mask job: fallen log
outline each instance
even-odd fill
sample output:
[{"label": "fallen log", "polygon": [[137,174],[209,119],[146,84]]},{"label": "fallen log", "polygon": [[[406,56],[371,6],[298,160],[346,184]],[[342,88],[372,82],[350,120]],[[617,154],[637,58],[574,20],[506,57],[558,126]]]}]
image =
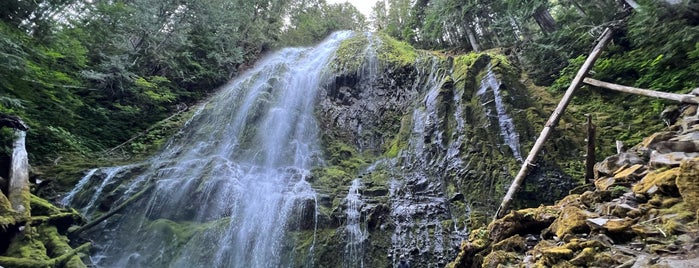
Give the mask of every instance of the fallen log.
[{"label": "fallen log", "polygon": [[575,91],[581,86],[583,79],[587,74],[589,70],[593,67],[594,63],[611,39],[613,32],[611,28],[607,27],[601,35],[597,44],[593,49],[577,73],[571,84],[556,108],[550,117],[523,164],[520,170],[511,185],[495,215],[494,219],[499,219],[504,215],[513,199],[515,194],[523,182],[530,168],[533,164],[537,155],[541,150],[545,141],[548,137],[552,128],[557,124],[561,116],[570,102]]},{"label": "fallen log", "polygon": [[591,85],[621,92],[639,95],[676,101],[684,103],[699,104],[699,97],[691,94],[680,94],[664,92],[657,91],[646,89],[638,88],[611,83],[598,80],[590,78],[586,78],[582,81],[585,83]]}]

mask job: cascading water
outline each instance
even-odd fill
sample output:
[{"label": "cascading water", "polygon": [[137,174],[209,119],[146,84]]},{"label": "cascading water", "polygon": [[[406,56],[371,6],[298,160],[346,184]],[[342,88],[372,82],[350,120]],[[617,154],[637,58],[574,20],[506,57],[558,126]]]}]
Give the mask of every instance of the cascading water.
[{"label": "cascading water", "polygon": [[70,205],[74,198],[77,193],[83,189],[93,176],[98,169],[95,168],[88,171],[73,189],[69,192],[61,199],[60,204],[65,205],[63,206]]},{"label": "cascading water", "polygon": [[[519,135],[516,131],[512,118],[507,114],[500,91],[500,83],[492,71],[492,66],[489,64],[487,68],[486,74],[481,81],[481,86],[476,94],[481,95],[485,94],[488,89],[492,90],[499,125],[501,134],[505,142],[511,149],[515,158],[521,162],[522,158],[520,151]],[[490,110],[487,108],[487,114],[490,114]]]},{"label": "cascading water", "polygon": [[[440,111],[440,91],[448,75],[436,59],[429,58],[431,67],[428,72],[422,74],[418,77],[426,77],[425,81],[414,86],[427,90],[421,103],[412,113],[412,127],[407,150],[401,153],[400,174],[393,174],[394,178],[389,184],[389,194],[391,201],[391,216],[395,224],[395,228],[391,237],[392,247],[391,252],[393,264],[397,265],[401,262],[408,262],[417,255],[429,255],[431,259],[422,260],[429,267],[438,267],[445,264],[444,255],[445,247],[444,228],[451,232],[452,226],[442,226],[442,221],[449,220],[447,201],[441,188],[442,183],[440,177],[430,173],[430,166],[434,160],[433,146],[439,147],[443,146],[443,133],[433,131],[440,128],[434,126],[442,123]],[[437,150],[446,150],[444,147]]]},{"label": "cascading water", "polygon": [[[319,46],[311,49],[285,49],[269,57],[240,78],[223,88],[161,153],[139,167],[125,167],[139,170],[130,172],[131,184],[112,189],[93,185],[104,197],[119,191],[132,193],[150,183],[155,183],[155,188],[149,196],[126,210],[125,215],[114,217],[101,225],[101,230],[89,234],[95,243],[96,251],[92,258],[96,265],[103,267],[290,267],[296,258],[305,258],[310,254],[290,251],[286,237],[290,230],[315,230],[316,194],[307,181],[311,168],[321,163],[318,136],[318,126],[313,114],[316,92],[323,78],[322,71],[341,41],[351,36],[351,32],[339,32],[334,34]],[[90,212],[97,202],[89,202],[82,209]],[[64,201],[75,203],[74,194],[69,194]]]},{"label": "cascading water", "polygon": [[355,267],[353,268],[364,267],[363,256],[363,245],[367,237],[365,233],[362,229],[361,214],[361,208],[363,204],[362,197],[359,191],[361,190],[362,184],[360,179],[355,179],[352,182],[345,200],[347,204],[346,215],[347,219],[345,227],[346,238],[345,255],[345,259],[343,267]]}]

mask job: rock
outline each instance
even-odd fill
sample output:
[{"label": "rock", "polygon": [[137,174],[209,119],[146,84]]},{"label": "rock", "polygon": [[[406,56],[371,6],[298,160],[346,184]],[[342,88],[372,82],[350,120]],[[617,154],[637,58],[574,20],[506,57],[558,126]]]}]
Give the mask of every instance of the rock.
[{"label": "rock", "polygon": [[542,252],[545,265],[551,266],[560,262],[560,261],[570,259],[573,255],[573,250],[563,247],[554,247],[552,248],[544,249]]},{"label": "rock", "polygon": [[589,228],[585,221],[588,217],[597,217],[592,213],[588,212],[574,206],[566,206],[561,211],[561,215],[552,223],[550,227],[551,231],[555,233],[555,235],[561,238],[568,234],[573,234],[577,233],[588,232]]},{"label": "rock", "polygon": [[644,139],[640,146],[644,148],[649,148],[655,144],[659,142],[670,140],[676,137],[677,133],[673,131],[667,131],[663,132],[659,132],[655,133],[648,137]]},{"label": "rock", "polygon": [[661,236],[662,234],[661,230],[655,226],[642,224],[634,224],[631,228],[631,229],[634,233],[642,238],[647,239],[645,238],[652,237]]},{"label": "rock", "polygon": [[678,152],[660,153],[657,151],[652,151],[650,157],[649,164],[654,167],[658,168],[667,166],[668,167],[674,167],[679,166],[682,161],[688,159],[699,157],[699,153],[693,152],[689,153],[683,152]]},{"label": "rock", "polygon": [[570,263],[575,265],[578,266],[583,266],[587,264],[592,262],[596,253],[597,252],[593,249],[595,248],[587,247],[582,250],[579,254],[572,259],[571,258]]},{"label": "rock", "polygon": [[493,251],[497,251],[518,252],[523,253],[526,248],[526,242],[524,238],[519,235],[514,235],[495,244],[492,246]]},{"label": "rock", "polygon": [[491,241],[499,241],[515,234],[522,233],[537,233],[550,225],[556,218],[560,212],[555,207],[545,206],[541,206],[537,208],[532,208],[513,211],[502,218],[492,222],[488,227],[489,237]]},{"label": "rock", "polygon": [[518,263],[522,261],[518,254],[510,252],[500,250],[496,250],[488,254],[483,260],[482,267],[498,267],[502,264],[511,263]]},{"label": "rock", "polygon": [[699,143],[695,140],[672,140],[666,141],[658,142],[654,144],[651,144],[648,148],[652,149],[660,153],[683,152],[688,153],[699,152]]},{"label": "rock", "polygon": [[643,194],[651,196],[659,192],[670,196],[677,195],[677,188],[675,180],[681,170],[678,168],[668,170],[656,170],[649,173],[639,182],[632,188],[633,192],[637,194]]},{"label": "rock", "polygon": [[675,124],[681,112],[680,108],[676,105],[671,105],[667,107],[662,111],[660,116],[663,121],[669,126]]},{"label": "rock", "polygon": [[630,166],[638,164],[644,164],[644,161],[637,155],[633,153],[624,152],[619,154],[608,157],[601,162],[595,164],[594,170],[595,174],[595,178],[599,178],[605,175],[608,176],[612,176],[621,169],[627,166]]},{"label": "rock", "polygon": [[685,203],[685,206],[691,211],[696,211],[699,207],[699,158],[695,158],[682,162],[680,169],[680,175],[676,179],[676,186],[678,189],[680,195]]},{"label": "rock", "polygon": [[450,198],[450,202],[460,201],[464,201],[465,199],[464,195],[461,193],[457,193],[455,194]]},{"label": "rock", "polygon": [[628,219],[618,219],[596,218],[588,219],[587,218],[586,222],[589,227],[594,230],[598,230],[601,229],[606,231],[609,233],[618,233],[628,231],[633,222]]}]

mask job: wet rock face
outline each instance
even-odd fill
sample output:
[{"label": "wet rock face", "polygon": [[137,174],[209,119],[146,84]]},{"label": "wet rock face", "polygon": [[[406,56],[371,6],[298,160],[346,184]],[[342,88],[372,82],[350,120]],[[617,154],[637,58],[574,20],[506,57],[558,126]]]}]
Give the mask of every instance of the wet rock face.
[{"label": "wet rock face", "polygon": [[347,74],[341,74],[326,85],[320,94],[320,102],[318,108],[324,137],[331,137],[355,146],[361,151],[367,151],[378,154],[382,152],[382,146],[390,139],[392,134],[399,131],[402,116],[408,111],[418,93],[417,89],[412,87],[410,81],[414,80],[416,75],[415,70],[407,68],[393,71],[395,75],[377,75],[378,70],[369,70],[362,74],[351,73]]},{"label": "wet rock face", "polygon": [[[529,136],[535,122],[526,121],[535,102],[529,100],[527,89],[514,79],[502,80],[506,69],[504,61],[485,54],[466,55],[455,59],[423,54],[411,65],[397,65],[383,60],[380,54],[376,64],[369,58],[355,70],[334,74],[321,90],[316,108],[328,167],[322,168],[312,183],[324,196],[319,204],[321,212],[318,229],[329,228],[336,230],[333,237],[319,238],[316,255],[319,262],[343,265],[336,260],[339,253],[332,243],[346,243],[343,229],[349,221],[343,201],[353,180],[360,179],[363,185],[359,191],[362,202],[360,231],[368,237],[362,244],[363,263],[369,267],[397,266],[402,256],[414,267],[443,267],[456,256],[460,243],[472,228],[486,223],[520,165],[521,153],[534,142]],[[532,173],[522,194],[533,203],[551,202],[575,186],[574,182],[552,162],[544,160]],[[343,258],[357,257],[356,249],[350,254],[344,252]],[[356,259],[348,263],[359,263]]]},{"label": "wet rock face", "polygon": [[[487,230],[482,230],[491,237],[492,244],[481,245],[475,248],[462,245],[462,252],[468,252],[476,257],[467,258],[463,253],[451,264],[455,267],[487,266],[498,261],[538,266],[654,267],[655,265],[673,267],[694,267],[699,259],[699,217],[698,213],[699,179],[699,157],[691,155],[698,152],[693,145],[699,137],[699,125],[695,108],[691,114],[684,114],[668,131],[654,134],[628,151],[608,158],[596,165],[597,176],[594,190],[567,196],[554,205],[516,211],[490,224]],[[517,246],[502,247],[504,241],[520,241],[523,235],[536,237],[533,247]],[[653,154],[674,155],[678,157],[670,161],[654,161]],[[478,237],[471,237],[464,245],[478,244]],[[554,220],[545,221],[547,215]]]}]

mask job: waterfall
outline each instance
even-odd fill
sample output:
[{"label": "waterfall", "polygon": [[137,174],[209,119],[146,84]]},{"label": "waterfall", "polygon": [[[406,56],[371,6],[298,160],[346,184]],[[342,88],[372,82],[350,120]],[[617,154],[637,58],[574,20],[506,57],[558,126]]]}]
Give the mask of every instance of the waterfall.
[{"label": "waterfall", "polygon": [[345,201],[347,205],[346,212],[347,221],[345,227],[346,238],[345,255],[345,259],[343,267],[354,268],[364,267],[363,256],[363,244],[367,237],[365,233],[362,229],[361,214],[361,208],[363,204],[362,197],[359,191],[361,190],[362,184],[360,179],[354,179],[350,187],[347,195]]},{"label": "waterfall", "polygon": [[[242,76],[224,87],[193,117],[176,137],[168,143],[163,151],[143,164],[135,166],[104,168],[99,172],[89,172],[76,188],[95,192],[95,198],[83,203],[82,211],[92,211],[107,197],[116,193],[125,193],[115,199],[123,200],[149,183],[155,183],[155,190],[147,197],[126,209],[124,215],[115,217],[102,224],[100,230],[89,234],[96,245],[92,259],[98,267],[291,267],[295,258],[308,258],[309,252],[294,252],[288,233],[294,231],[314,232],[316,227],[316,193],[306,180],[312,168],[322,163],[318,134],[319,130],[314,114],[317,91],[325,76],[323,70],[341,41],[349,37],[351,32],[340,32],[334,34],[317,47],[284,49],[268,57]],[[115,178],[108,172],[121,173],[132,182],[118,187],[110,187],[109,182]],[[108,174],[101,183],[81,183],[98,173]],[[76,205],[76,194],[69,193],[63,200]]]},{"label": "waterfall", "polygon": [[83,190],[83,189],[88,183],[93,176],[98,170],[96,167],[95,169],[91,169],[81,178],[76,186],[61,199],[60,204],[65,206],[70,205],[74,198],[77,193]]},{"label": "waterfall", "polygon": [[[492,67],[489,63],[486,74],[481,81],[481,86],[476,94],[480,95],[484,95],[489,88],[493,91],[493,96],[496,110],[500,131],[504,141],[511,149],[515,158],[521,162],[522,158],[520,151],[519,136],[515,128],[512,118],[507,113],[500,91],[500,83],[492,71]],[[490,115],[491,111],[486,107],[487,114]]]}]

